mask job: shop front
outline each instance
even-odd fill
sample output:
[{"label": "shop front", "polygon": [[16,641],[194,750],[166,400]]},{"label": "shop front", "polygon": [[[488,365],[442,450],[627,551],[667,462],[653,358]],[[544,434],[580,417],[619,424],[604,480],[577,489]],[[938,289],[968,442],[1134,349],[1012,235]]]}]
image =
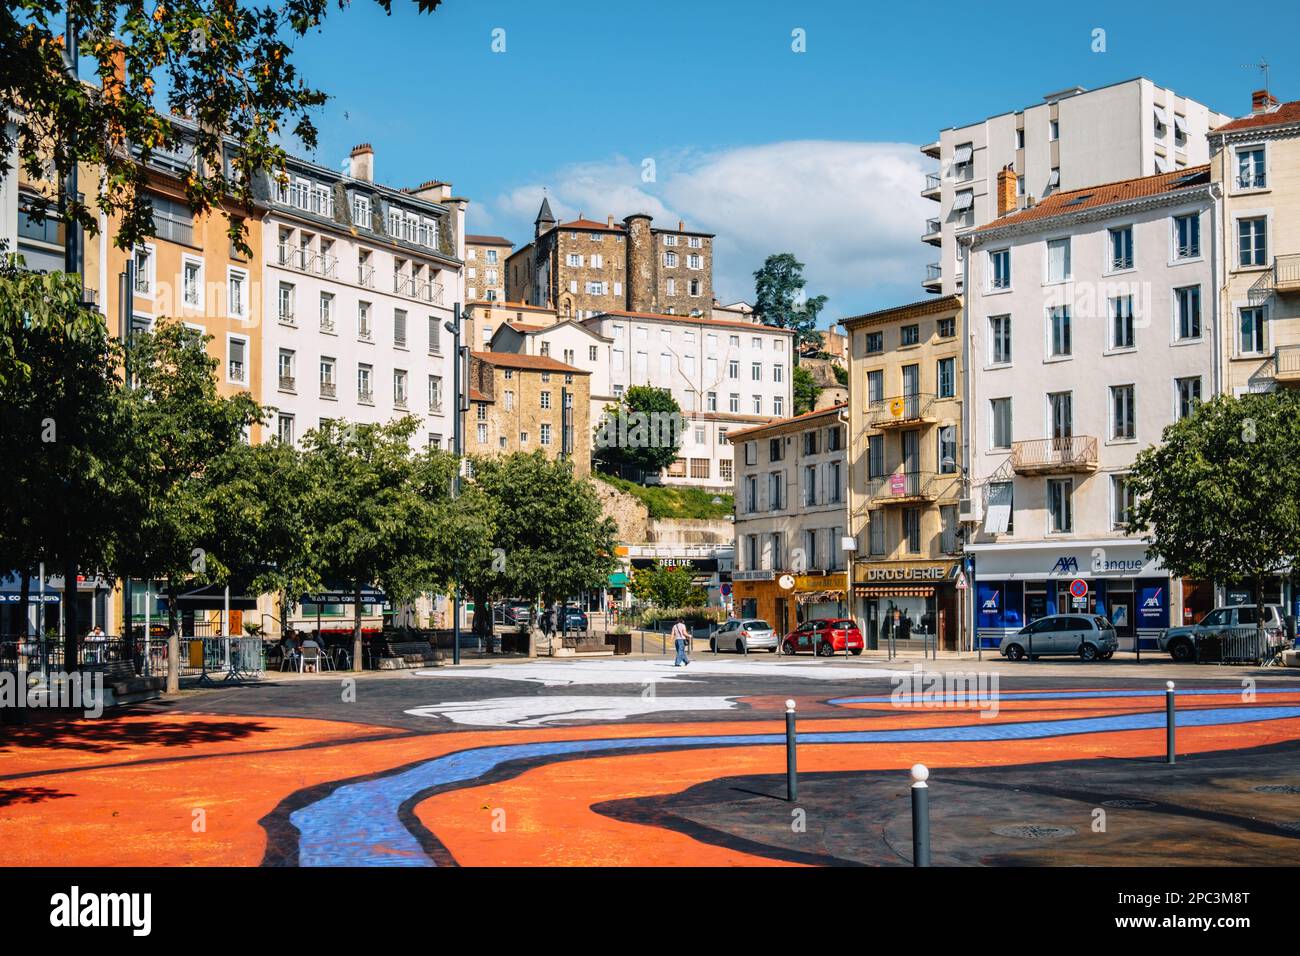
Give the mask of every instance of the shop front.
[{"label": "shop front", "polygon": [[859,561],[855,573],[855,595],[868,648],[882,648],[892,635],[895,641],[912,640],[923,641],[938,636],[938,646],[943,649],[958,649],[960,627],[957,581],[961,566],[959,561]]},{"label": "shop front", "polygon": [[732,572],[733,604],[733,615],[740,619],[753,618],[766,620],[778,634],[783,635],[796,626],[793,595],[794,577],[788,574],[771,570],[738,570]]},{"label": "shop front", "polygon": [[1171,578],[1146,551],[1144,543],[1109,541],[1073,546],[1051,543],[1021,546],[975,545],[968,547],[975,559],[975,590],[977,626],[981,648],[997,650],[1002,638],[1045,616],[1075,612],[1104,615],[1114,624],[1122,649],[1156,650],[1159,633],[1181,618],[1182,582]]}]

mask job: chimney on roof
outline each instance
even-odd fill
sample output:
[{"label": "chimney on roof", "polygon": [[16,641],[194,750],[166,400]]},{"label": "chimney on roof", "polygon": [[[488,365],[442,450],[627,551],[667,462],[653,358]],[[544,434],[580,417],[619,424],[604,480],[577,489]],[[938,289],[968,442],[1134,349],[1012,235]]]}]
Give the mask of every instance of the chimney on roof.
[{"label": "chimney on roof", "polygon": [[997,203],[996,208],[998,218],[1016,209],[1016,175],[1012,165],[1008,165],[999,170],[997,175],[996,194]]},{"label": "chimney on roof", "polygon": [[614,218],[611,214],[607,214],[607,226],[612,228],[614,225]]},{"label": "chimney on roof", "polygon": [[374,183],[374,151],[371,145],[367,143],[363,143],[354,147],[350,155],[350,176],[355,179]]},{"label": "chimney on roof", "polygon": [[1257,90],[1252,93],[1252,114],[1257,114],[1265,112],[1277,106],[1278,102],[1266,89]]},{"label": "chimney on roof", "polygon": [[678,225],[678,232],[684,232],[684,221],[679,220]]}]

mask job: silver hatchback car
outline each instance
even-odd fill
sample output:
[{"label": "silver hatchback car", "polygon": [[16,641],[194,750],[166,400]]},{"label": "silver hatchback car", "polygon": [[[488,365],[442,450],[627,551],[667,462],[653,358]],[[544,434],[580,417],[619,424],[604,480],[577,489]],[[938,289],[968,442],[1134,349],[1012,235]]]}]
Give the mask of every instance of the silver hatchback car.
[{"label": "silver hatchback car", "polygon": [[738,653],[746,653],[758,649],[764,649],[775,654],[778,646],[778,638],[776,633],[764,619],[733,619],[725,622],[714,631],[710,638],[710,650],[714,652],[733,649]]},{"label": "silver hatchback car", "polygon": [[998,651],[1009,660],[1019,660],[1025,657],[1077,655],[1084,661],[1105,660],[1110,658],[1118,647],[1118,639],[1113,624],[1103,616],[1092,614],[1057,614],[1038,619],[1015,634],[1004,637]]}]

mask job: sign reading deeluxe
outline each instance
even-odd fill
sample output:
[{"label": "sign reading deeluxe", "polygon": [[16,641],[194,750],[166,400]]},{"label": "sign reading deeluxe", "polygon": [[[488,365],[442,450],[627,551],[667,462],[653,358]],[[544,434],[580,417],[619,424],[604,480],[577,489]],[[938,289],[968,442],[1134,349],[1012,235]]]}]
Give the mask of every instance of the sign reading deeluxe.
[{"label": "sign reading deeluxe", "polygon": [[98,893],[81,891],[75,884],[68,893],[56,893],[51,896],[50,925],[57,928],[130,928],[135,937],[149,936],[151,930],[152,895],[147,892]]}]

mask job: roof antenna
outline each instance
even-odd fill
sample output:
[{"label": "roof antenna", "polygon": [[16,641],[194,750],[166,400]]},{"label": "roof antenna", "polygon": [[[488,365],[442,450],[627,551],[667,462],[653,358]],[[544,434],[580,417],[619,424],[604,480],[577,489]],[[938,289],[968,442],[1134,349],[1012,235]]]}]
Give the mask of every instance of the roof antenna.
[{"label": "roof antenna", "polygon": [[1252,69],[1258,69],[1262,72],[1263,78],[1263,86],[1264,92],[1269,93],[1269,64],[1262,56],[1258,63],[1250,64],[1243,64],[1243,68]]}]

